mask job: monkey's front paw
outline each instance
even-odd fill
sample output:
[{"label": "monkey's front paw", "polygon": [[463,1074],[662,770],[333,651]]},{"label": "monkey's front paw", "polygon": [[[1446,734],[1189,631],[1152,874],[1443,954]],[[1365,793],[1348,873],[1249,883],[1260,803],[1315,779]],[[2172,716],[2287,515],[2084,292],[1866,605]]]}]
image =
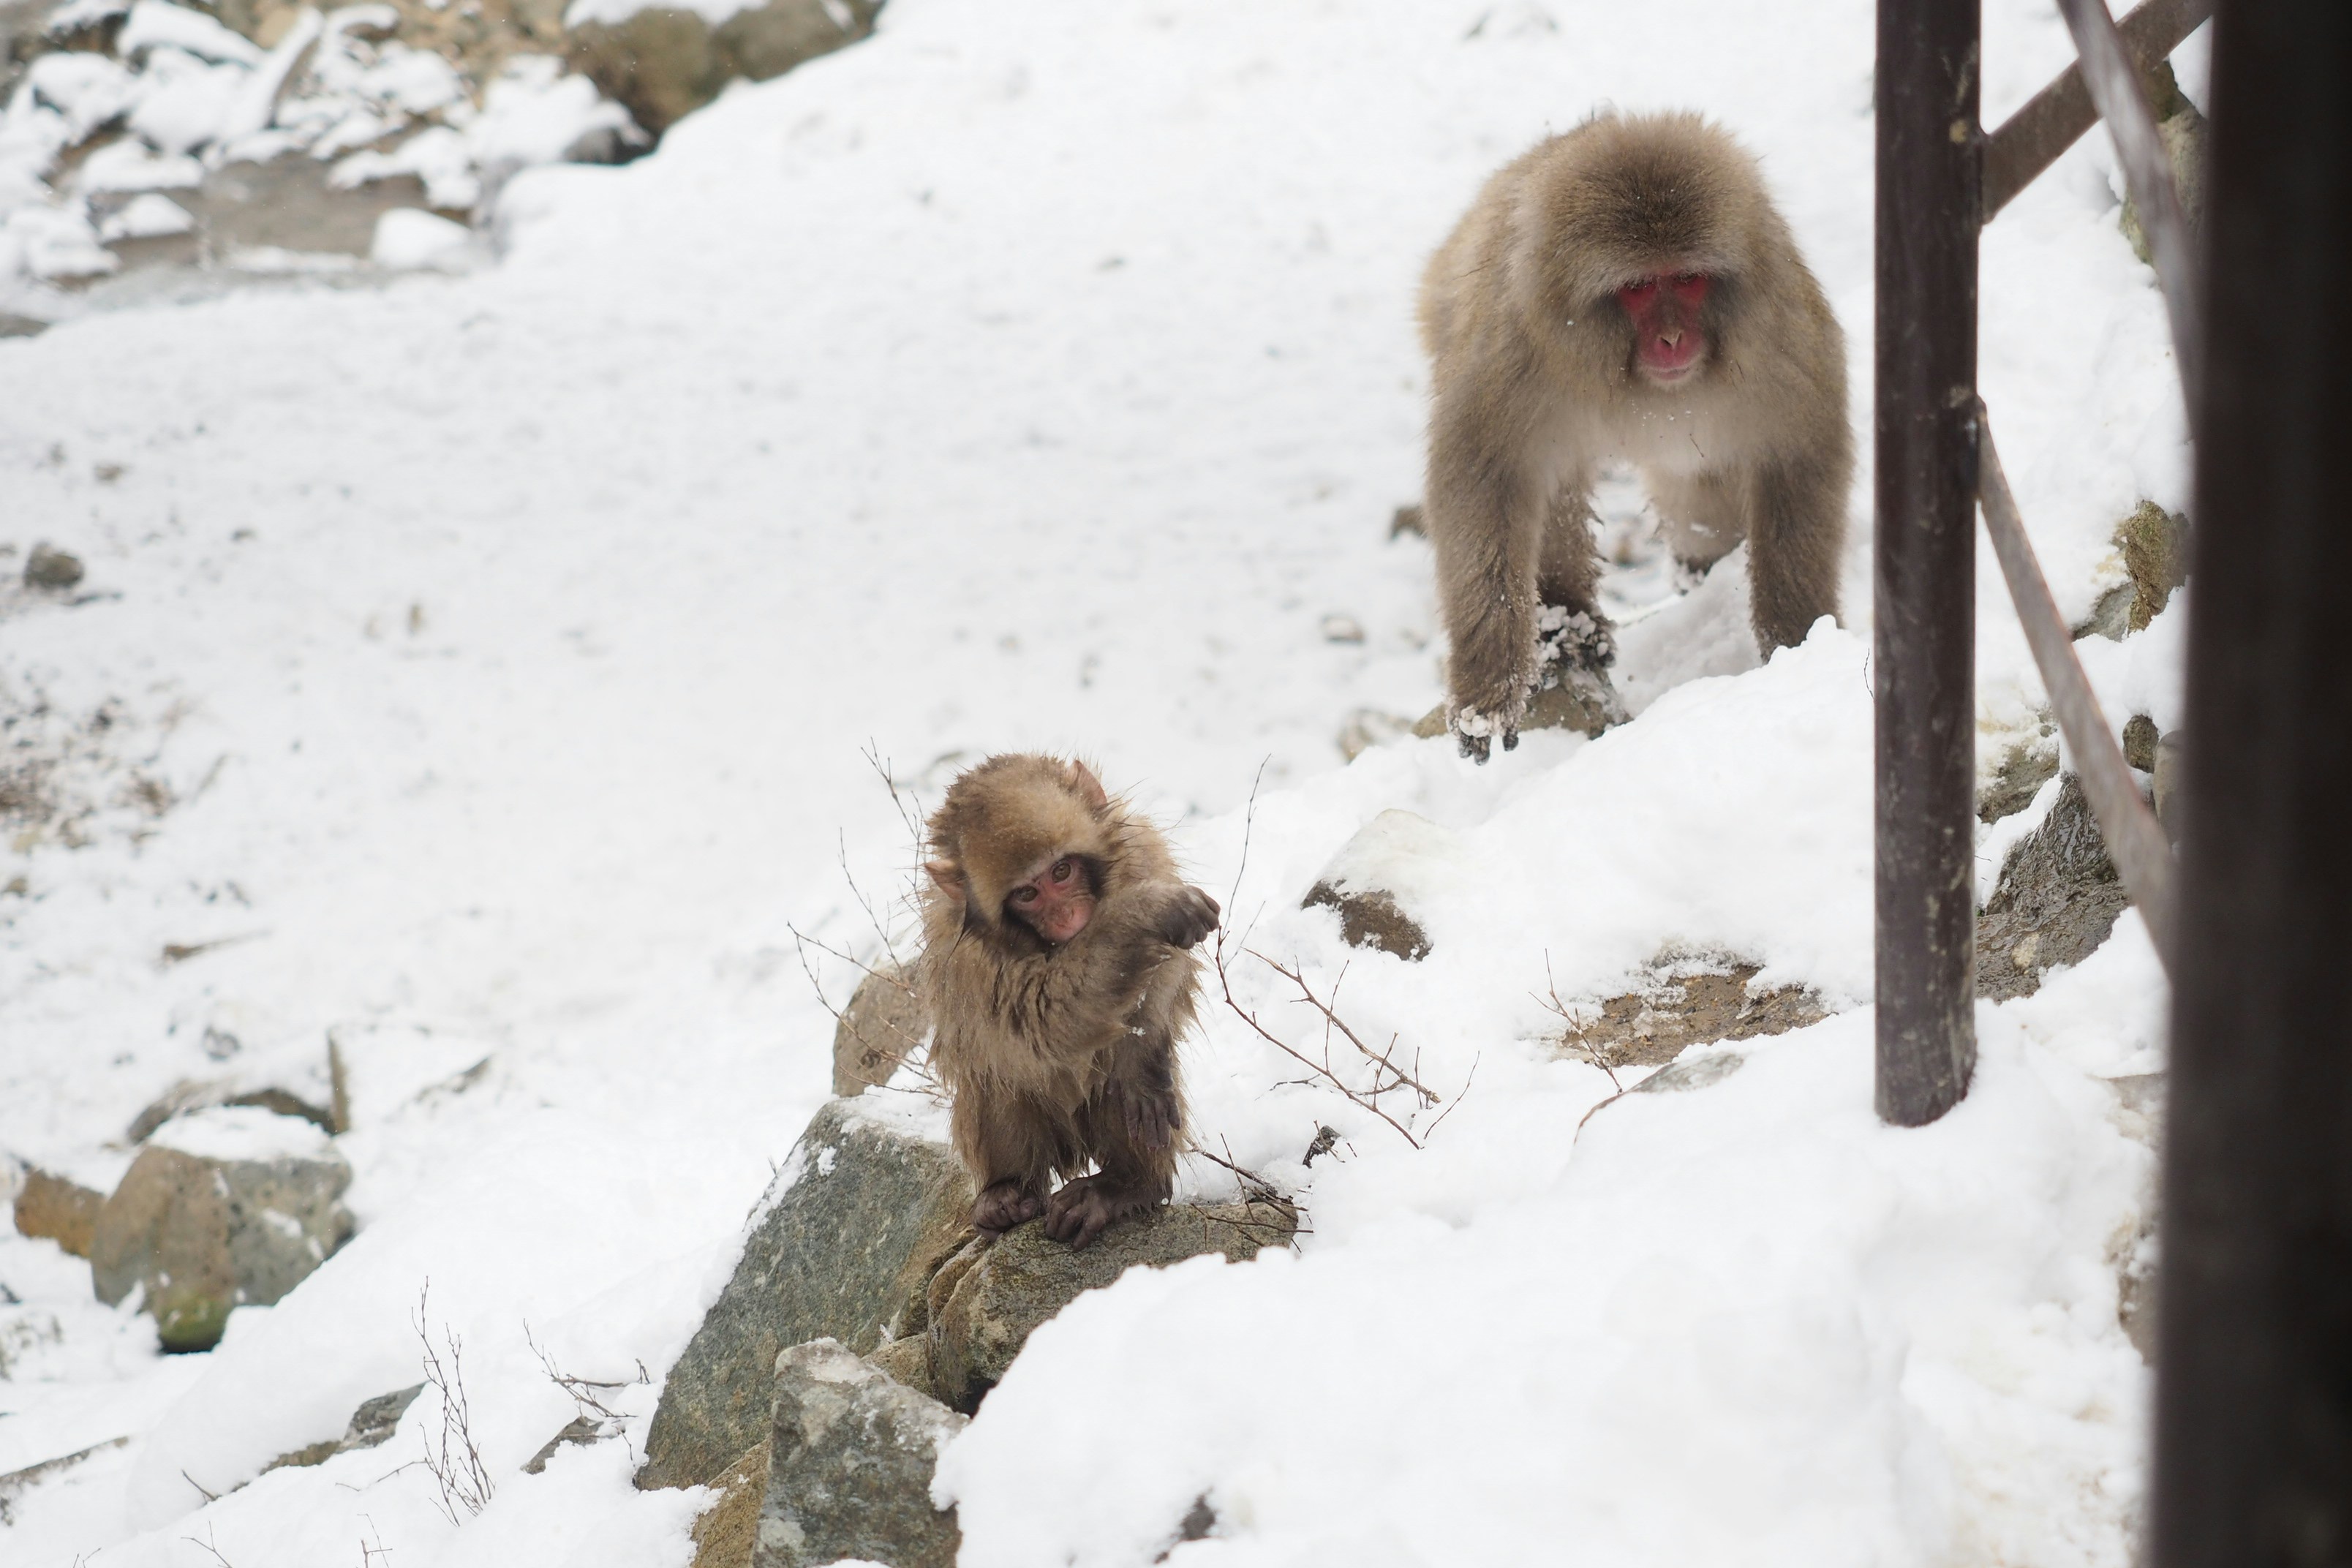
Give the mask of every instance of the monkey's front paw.
[{"label": "monkey's front paw", "polygon": [[991,1184],[975,1200],[971,1217],[971,1226],[985,1236],[995,1237],[1044,1213],[1045,1205],[1036,1194],[1014,1179],[1009,1178]]},{"label": "monkey's front paw", "polygon": [[1131,1140],[1140,1148],[1151,1150],[1163,1149],[1171,1142],[1181,1125],[1181,1117],[1176,1101],[1172,1095],[1143,1094],[1126,1097],[1122,1107],[1124,1125]]},{"label": "monkey's front paw", "polygon": [[1171,945],[1186,950],[1206,938],[1217,926],[1221,911],[1218,901],[1200,889],[1185,885],[1178,890],[1160,917],[1158,934]]}]

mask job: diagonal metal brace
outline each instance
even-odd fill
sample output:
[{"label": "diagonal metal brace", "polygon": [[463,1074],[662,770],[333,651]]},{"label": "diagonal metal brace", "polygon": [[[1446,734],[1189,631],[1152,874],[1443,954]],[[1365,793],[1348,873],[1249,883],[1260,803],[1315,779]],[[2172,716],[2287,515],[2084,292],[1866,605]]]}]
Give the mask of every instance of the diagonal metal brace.
[{"label": "diagonal metal brace", "polygon": [[2149,930],[2158,954],[2170,974],[2176,926],[2176,867],[2163,830],[2143,797],[2094,693],[2035,557],[1996,451],[1983,403],[1977,404],[1979,437],[1979,503],[2016,609],[2093,814],[2126,889]]},{"label": "diagonal metal brace", "polygon": [[2191,416],[2200,406],[2204,347],[2198,267],[2170,163],[2126,48],[2103,0],[2057,0],[2080,54],[2084,79],[2115,143],[2128,188],[2149,241],[2169,317],[2176,362]]},{"label": "diagonal metal brace", "polygon": [[[1982,179],[1982,222],[1988,223],[2098,121],[2098,112],[2084,83],[2080,63],[2069,66],[1986,139]],[[2189,35],[2213,15],[2214,0],[2147,0],[2116,24],[2126,49],[2139,69],[2150,69],[2172,53]]]}]

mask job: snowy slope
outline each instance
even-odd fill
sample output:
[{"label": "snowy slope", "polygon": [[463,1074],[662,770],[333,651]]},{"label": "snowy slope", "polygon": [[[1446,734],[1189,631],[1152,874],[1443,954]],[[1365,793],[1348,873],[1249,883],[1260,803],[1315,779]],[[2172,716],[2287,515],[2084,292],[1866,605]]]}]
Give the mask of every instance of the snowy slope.
[{"label": "snowy slope", "polygon": [[[861,948],[912,858],[868,744],[923,798],[989,749],[1076,748],[1162,816],[1249,941],[1416,1051],[1450,1118],[1416,1150],[1214,1008],[1187,1069],[1203,1132],[1304,1196],[1316,1229],[1297,1258],[1127,1280],[1043,1333],[944,1467],[974,1563],[1148,1562],[1204,1490],[1227,1529],[1177,1563],[1583,1561],[2122,1563],[2146,1373],[2115,1326],[2109,1240],[2134,1221],[2146,1153],[2113,1131],[2097,1077],[2155,1065],[2158,976],[2137,925],[2036,999],[1983,1012],[1984,1089],[1942,1129],[1904,1135],[1869,1121],[1866,1010],[1768,1045],[1716,1089],[1587,1113],[1610,1086],[1546,1049],[1538,989],[1599,995],[1664,949],[1735,951],[1849,1007],[1868,1002],[1866,478],[1846,572],[1848,624],[1758,669],[1727,574],[1636,630],[1655,686],[1703,670],[1598,743],[1542,735],[1480,771],[1438,742],[1391,743],[1341,769],[1332,737],[1354,708],[1416,715],[1439,694],[1426,548],[1384,538],[1391,509],[1417,496],[1423,376],[1409,326],[1418,262],[1493,164],[1596,106],[1705,105],[1754,148],[1842,318],[1868,396],[1870,7],[1679,5],[960,5],[897,0],[874,40],[715,103],[630,167],[533,171],[503,193],[500,267],[471,277],[95,315],[0,349],[1,542],[47,539],[89,560],[90,603],[0,598],[0,684],[49,736],[79,727],[84,846],[47,838],[9,850],[0,902],[0,1150],[110,1183],[121,1128],[174,1079],[317,1062],[326,1029],[418,1029],[487,1081],[346,1137],[362,1237],[278,1308],[241,1311],[215,1353],[163,1363],[44,1244],[0,1240],[0,1277],[64,1331],[0,1388],[0,1472],[120,1435],[133,1439],[16,1507],[8,1562],[198,1563],[307,1565],[382,1543],[401,1563],[684,1563],[692,1498],[631,1492],[618,1444],[516,1468],[570,1414],[522,1333],[582,1376],[659,1379],[724,1273],[741,1215],[824,1091],[830,1031],[788,928]],[[2105,149],[2086,142],[1987,233],[1983,385],[2062,607],[2079,616],[2118,574],[2106,533],[2142,495],[2178,508],[2187,472],[2159,300],[2116,229]],[[460,1528],[415,1468],[429,1399],[389,1446],[201,1502],[415,1375],[417,1292],[458,1332],[499,1496]],[[1423,965],[1350,952],[1299,895],[1358,826],[1393,807],[1441,824]],[[2056,16],[2009,0],[1988,9],[1987,119],[1997,121],[2067,58]],[[1987,556],[1980,598],[1987,745],[2025,724],[2037,689]],[[2168,696],[2177,647],[2157,633],[2100,656],[2102,686]],[[1278,978],[1232,946],[1236,996],[1296,1043],[1316,1038]],[[1318,1124],[1347,1134],[1337,1162],[1297,1163]],[[121,794],[136,773],[169,789],[160,817]]]}]

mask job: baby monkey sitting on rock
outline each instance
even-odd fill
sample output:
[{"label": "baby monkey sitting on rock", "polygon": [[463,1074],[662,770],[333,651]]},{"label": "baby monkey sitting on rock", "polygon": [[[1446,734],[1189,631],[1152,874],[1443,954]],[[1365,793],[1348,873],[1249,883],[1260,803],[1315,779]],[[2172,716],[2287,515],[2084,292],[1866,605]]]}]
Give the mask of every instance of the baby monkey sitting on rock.
[{"label": "baby monkey sitting on rock", "polygon": [[975,1181],[974,1227],[991,1237],[1043,1214],[1048,1236],[1082,1248],[1117,1218],[1168,1200],[1185,1121],[1175,1041],[1194,1020],[1202,965],[1191,950],[1217,927],[1218,902],[1181,879],[1161,833],[1108,793],[1085,763],[1031,753],[995,756],[961,774],[929,823],[919,984],[936,1029],[932,1062],[953,1096],[953,1142]]}]

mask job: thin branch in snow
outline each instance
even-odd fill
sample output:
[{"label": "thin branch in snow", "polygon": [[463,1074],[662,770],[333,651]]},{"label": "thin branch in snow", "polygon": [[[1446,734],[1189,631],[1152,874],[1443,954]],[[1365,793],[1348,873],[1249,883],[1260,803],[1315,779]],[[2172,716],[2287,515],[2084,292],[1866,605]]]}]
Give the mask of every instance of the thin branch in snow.
[{"label": "thin branch in snow", "polygon": [[1567,1026],[1561,1041],[1563,1046],[1579,1052],[1605,1074],[1616,1092],[1624,1093],[1624,1087],[1618,1079],[1616,1066],[1603,1048],[1574,1037],[1587,1026],[1587,1021],[1558,995],[1547,949],[1546,954],[1547,991],[1534,998],[1560,1018]]},{"label": "thin branch in snow", "polygon": [[424,1378],[440,1395],[442,1425],[437,1443],[429,1432],[424,1436],[425,1464],[436,1481],[441,1509],[453,1524],[459,1523],[458,1510],[461,1507],[468,1516],[478,1516],[489,1501],[495,1489],[470,1429],[470,1411],[462,1379],[462,1340],[446,1322],[442,1337],[448,1355],[446,1365],[430,1335],[428,1312],[429,1279],[422,1286],[413,1323],[422,1344]]},{"label": "thin branch in snow", "polygon": [[[1394,1061],[1391,1055],[1370,1047],[1335,1011],[1339,985],[1347,973],[1344,966],[1328,1002],[1317,996],[1298,968],[1286,966],[1251,949],[1249,953],[1299,989],[1299,1001],[1316,1009],[1326,1019],[1326,1038],[1335,1027],[1361,1055],[1391,1076],[1383,1083],[1376,1073],[1371,1094],[1376,1095],[1399,1088],[1410,1088],[1419,1100],[1421,1110],[1437,1105],[1442,1098]],[[1392,1036],[1389,1050],[1393,1053],[1398,1037]]]},{"label": "thin branch in snow", "polygon": [[[1255,1015],[1241,1005],[1232,991],[1229,968],[1225,955],[1225,931],[1220,927],[1212,959],[1217,973],[1223,996],[1227,1006],[1264,1040],[1307,1068],[1310,1073],[1350,1101],[1387,1123],[1417,1150],[1423,1145],[1411,1131],[1377,1102],[1378,1088],[1370,1093],[1358,1090],[1340,1077],[1326,1062],[1318,1064],[1265,1028]],[[1280,971],[1261,954],[1251,953]]]}]

